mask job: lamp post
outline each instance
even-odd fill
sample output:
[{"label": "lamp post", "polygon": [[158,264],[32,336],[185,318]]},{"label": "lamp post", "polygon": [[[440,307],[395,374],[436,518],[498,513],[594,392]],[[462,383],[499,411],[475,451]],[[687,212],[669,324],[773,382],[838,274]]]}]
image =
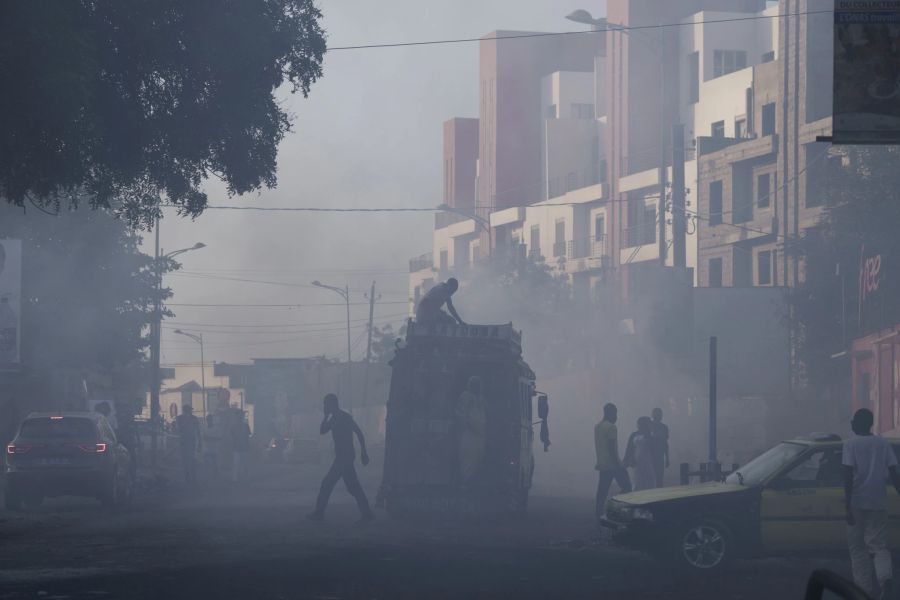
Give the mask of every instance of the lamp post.
[{"label": "lamp post", "polygon": [[327,285],[316,280],[310,283],[317,287],[335,292],[345,300],[346,306],[347,328],[347,369],[348,391],[348,408],[351,414],[353,413],[352,391],[351,350],[350,303],[349,285],[342,288],[335,286]]},{"label": "lamp post", "polygon": [[490,220],[475,214],[470,214],[462,210],[450,206],[446,204],[441,204],[436,207],[438,211],[456,214],[472,220],[487,234],[488,242],[489,257],[492,257],[492,240]]},{"label": "lamp post", "polygon": [[203,414],[205,418],[208,413],[206,389],[205,388],[205,363],[203,338],[202,333],[198,334],[194,334],[177,329],[173,332],[185,336],[199,343],[200,349],[201,365],[201,380],[202,398]]},{"label": "lamp post", "polygon": [[187,252],[204,248],[206,244],[198,243],[191,247],[161,255],[159,236],[159,220],[157,218],[155,236],[154,268],[156,293],[154,299],[153,321],[151,325],[151,380],[150,391],[151,395],[150,406],[151,446],[151,465],[156,468],[157,460],[158,436],[159,401],[161,381],[160,374],[160,344],[161,338],[162,308],[161,292],[162,288],[162,261]]},{"label": "lamp post", "polygon": [[[667,247],[666,236],[666,207],[667,185],[667,129],[665,125],[666,65],[660,64],[660,88],[658,94],[659,103],[660,135],[660,159],[658,171],[659,195],[657,206],[658,218],[657,217],[659,259],[662,266],[666,264]],[[566,16],[566,19],[579,23],[591,25],[593,31],[613,31],[633,37],[634,32],[620,24],[611,23],[603,18],[595,20],[587,10],[579,9]],[[659,38],[654,38],[645,34],[638,37],[656,52],[662,64],[667,59],[665,46],[664,29],[659,26]]]}]

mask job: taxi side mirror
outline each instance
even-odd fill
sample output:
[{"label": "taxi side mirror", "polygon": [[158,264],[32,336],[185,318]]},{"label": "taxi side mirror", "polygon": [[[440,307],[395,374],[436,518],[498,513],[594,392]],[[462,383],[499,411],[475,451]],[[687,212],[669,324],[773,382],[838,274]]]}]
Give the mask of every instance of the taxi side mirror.
[{"label": "taxi side mirror", "polygon": [[549,402],[547,394],[540,394],[538,397],[538,415],[541,420],[546,420],[549,415]]}]

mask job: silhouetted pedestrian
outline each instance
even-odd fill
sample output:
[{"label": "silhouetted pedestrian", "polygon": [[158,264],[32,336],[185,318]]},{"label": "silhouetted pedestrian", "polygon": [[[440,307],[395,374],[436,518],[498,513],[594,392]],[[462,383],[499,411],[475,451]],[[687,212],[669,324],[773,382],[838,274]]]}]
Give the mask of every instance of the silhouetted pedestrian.
[{"label": "silhouetted pedestrian", "polygon": [[667,425],[663,423],[663,413],[662,408],[653,408],[650,428],[652,447],[653,467],[656,487],[663,487],[665,470],[670,465],[669,454],[669,429]]},{"label": "silhouetted pedestrian", "polygon": [[324,396],[323,405],[325,416],[320,428],[320,433],[324,435],[330,432],[333,436],[335,457],[333,464],[323,479],[314,512],[306,517],[312,520],[322,520],[331,494],[338,480],[343,479],[349,493],[354,496],[361,514],[361,523],[370,522],[374,517],[364,491],[358,479],[354,464],[355,460],[355,450],[353,440],[354,433],[359,440],[361,461],[364,466],[370,462],[362,432],[350,414],[340,409],[337,396],[333,393]]},{"label": "silhouetted pedestrian", "polygon": [[598,524],[605,513],[606,500],[613,480],[617,482],[623,493],[631,492],[631,483],[627,471],[623,466],[619,457],[617,441],[617,429],[615,424],[617,420],[617,407],[611,403],[607,403],[603,408],[603,420],[594,427],[594,434],[596,457],[596,464],[595,469],[599,472],[596,496],[595,513]]},{"label": "silhouetted pedestrian", "polygon": [[231,424],[230,433],[233,459],[232,474],[232,480],[236,483],[242,481],[246,478],[247,463],[250,449],[250,442],[251,432],[248,424],[245,419],[243,411],[238,411],[235,416],[235,421]]},{"label": "silhouetted pedestrian", "polygon": [[205,466],[211,481],[217,481],[219,477],[219,457],[222,433],[220,425],[214,414],[211,413],[206,415],[206,422],[202,437],[203,457]]},{"label": "silhouetted pedestrian", "polygon": [[187,485],[196,485],[196,459],[201,447],[201,434],[199,420],[193,414],[193,407],[187,404],[183,409],[182,414],[177,417],[175,422],[176,432],[179,437],[180,455]]},{"label": "silhouetted pedestrian", "polygon": [[887,546],[888,530],[888,503],[885,480],[889,479],[900,495],[900,476],[897,469],[898,462],[890,442],[879,436],[871,434],[875,416],[869,409],[860,409],[854,414],[851,424],[855,436],[844,442],[842,456],[845,473],[844,480],[848,542],[854,582],[872,597],[876,597],[875,582],[881,590],[880,598],[890,598],[892,593],[892,556]]},{"label": "silhouetted pedestrian", "polygon": [[642,416],[637,421],[637,430],[630,435],[627,445],[624,461],[624,466],[634,469],[634,476],[633,480],[634,490],[643,490],[656,487],[656,477],[654,471],[653,453],[651,431],[651,421],[650,417]]}]

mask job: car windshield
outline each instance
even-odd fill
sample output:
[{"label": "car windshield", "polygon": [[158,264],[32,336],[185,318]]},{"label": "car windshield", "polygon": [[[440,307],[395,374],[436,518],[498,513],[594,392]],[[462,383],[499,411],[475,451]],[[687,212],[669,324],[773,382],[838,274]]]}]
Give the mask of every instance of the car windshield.
[{"label": "car windshield", "polygon": [[805,445],[788,442],[784,442],[770,449],[740,468],[726,478],[726,482],[751,486],[760,484],[773,474],[792,461],[806,449]]},{"label": "car windshield", "polygon": [[96,429],[94,423],[90,419],[74,417],[40,417],[26,420],[22,423],[20,433],[21,437],[34,438],[88,439],[96,439]]}]

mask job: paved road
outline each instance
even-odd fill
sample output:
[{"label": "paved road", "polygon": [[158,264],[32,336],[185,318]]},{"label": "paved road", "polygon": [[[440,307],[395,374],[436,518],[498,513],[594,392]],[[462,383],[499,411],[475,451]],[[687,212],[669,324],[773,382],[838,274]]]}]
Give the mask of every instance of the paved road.
[{"label": "paved road", "polygon": [[[394,521],[380,514],[376,523],[363,527],[355,526],[355,505],[340,485],[325,523],[314,523],[302,518],[312,504],[321,468],[268,468],[248,485],[219,487],[191,493],[174,485],[169,490],[145,495],[131,510],[107,513],[88,500],[54,499],[27,513],[0,513],[0,599],[38,598],[217,599],[370,598],[765,598],[769,600],[801,598],[807,573],[822,565],[847,573],[843,560],[772,559],[739,563],[717,581],[676,583],[661,567],[640,555],[591,544],[591,499],[534,496],[527,519],[512,523],[410,523]],[[365,488],[375,491],[374,473],[369,473]]]}]

